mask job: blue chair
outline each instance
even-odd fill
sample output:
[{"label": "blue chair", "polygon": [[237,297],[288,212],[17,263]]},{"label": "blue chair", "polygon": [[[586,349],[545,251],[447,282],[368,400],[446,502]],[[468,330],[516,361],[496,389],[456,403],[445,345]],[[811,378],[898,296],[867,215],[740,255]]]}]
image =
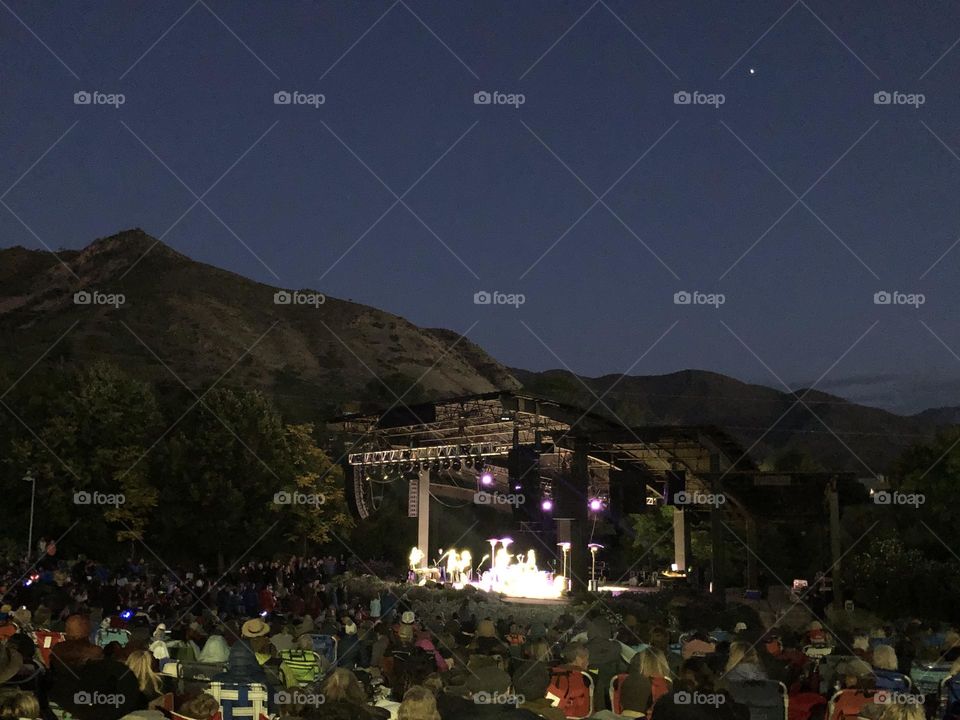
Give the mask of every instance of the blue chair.
[{"label": "blue chair", "polygon": [[245,719],[260,720],[269,716],[268,703],[268,691],[264,685],[257,683],[244,684],[212,682],[209,687],[208,692],[219,702],[221,715],[223,720],[241,720]]},{"label": "blue chair", "polygon": [[788,720],[789,715],[787,687],[782,683],[772,680],[755,680],[733,681],[727,680],[726,684],[731,695],[736,702],[747,707],[749,711],[750,720]]},{"label": "blue chair", "polygon": [[873,668],[872,672],[875,680],[876,689],[881,690],[888,690],[898,692],[908,692],[911,688],[911,682],[909,678],[898,672]]},{"label": "blue chair", "polygon": [[325,659],[332,665],[336,664],[338,653],[338,637],[324,634],[310,634],[309,637],[311,638],[313,651]]},{"label": "blue chair", "polygon": [[943,709],[943,720],[958,720],[960,717],[960,683],[959,676],[945,678],[941,683],[940,688],[940,697]]}]

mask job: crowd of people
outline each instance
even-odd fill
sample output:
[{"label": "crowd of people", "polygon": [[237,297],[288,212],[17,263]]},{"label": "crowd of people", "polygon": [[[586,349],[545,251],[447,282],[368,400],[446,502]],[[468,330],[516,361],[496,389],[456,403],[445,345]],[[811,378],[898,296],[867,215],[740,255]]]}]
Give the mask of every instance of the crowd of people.
[{"label": "crowd of people", "polygon": [[960,637],[954,629],[914,622],[835,635],[816,620],[800,632],[737,623],[727,628],[681,627],[674,615],[639,619],[628,611],[613,615],[602,602],[582,613],[564,606],[515,607],[480,593],[410,593],[407,584],[384,585],[366,596],[351,594],[343,558],[293,558],[283,563],[248,563],[221,577],[201,566],[187,573],[134,561],[115,569],[85,559],[69,562],[51,556],[25,575],[14,564],[4,570],[0,618],[0,718],[103,720],[163,718],[229,719],[231,703],[250,703],[266,717],[335,720],[424,720],[612,718],[755,720],[789,712],[789,720],[868,717],[885,720],[960,719],[960,698],[949,679],[960,673]]}]

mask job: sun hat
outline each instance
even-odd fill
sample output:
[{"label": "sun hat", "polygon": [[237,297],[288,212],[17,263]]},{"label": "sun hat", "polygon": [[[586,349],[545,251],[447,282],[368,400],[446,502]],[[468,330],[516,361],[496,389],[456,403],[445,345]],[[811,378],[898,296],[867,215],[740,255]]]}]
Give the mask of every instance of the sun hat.
[{"label": "sun hat", "polygon": [[252,638],[266,636],[270,631],[270,626],[260,618],[255,618],[245,622],[242,627],[241,633],[244,638]]},{"label": "sun hat", "polygon": [[408,610],[403,613],[401,617],[401,623],[409,625],[415,623],[415,615],[412,611]]}]

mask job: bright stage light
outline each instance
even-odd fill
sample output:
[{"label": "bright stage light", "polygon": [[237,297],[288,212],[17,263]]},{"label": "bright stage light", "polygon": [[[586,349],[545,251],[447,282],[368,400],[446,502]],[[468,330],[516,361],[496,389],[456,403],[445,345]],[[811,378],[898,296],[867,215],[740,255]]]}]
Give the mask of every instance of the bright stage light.
[{"label": "bright stage light", "polygon": [[541,509],[545,512],[549,512],[553,510],[553,505],[552,500],[546,499],[541,502]]},{"label": "bright stage light", "polygon": [[603,503],[599,498],[594,498],[589,501],[589,509],[594,512],[598,512],[602,509]]},{"label": "bright stage light", "polygon": [[488,471],[486,471],[481,474],[480,479],[481,484],[485,486],[489,486],[493,484],[494,480],[494,477],[492,473]]}]

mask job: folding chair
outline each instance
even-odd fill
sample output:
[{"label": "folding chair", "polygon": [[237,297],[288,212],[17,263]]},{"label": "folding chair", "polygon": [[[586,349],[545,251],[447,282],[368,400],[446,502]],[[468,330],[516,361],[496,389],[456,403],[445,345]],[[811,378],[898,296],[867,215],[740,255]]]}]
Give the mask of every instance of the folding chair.
[{"label": "folding chair", "polygon": [[320,662],[322,657],[316,652],[300,650],[287,650],[280,653],[280,678],[285,687],[303,686],[318,679],[321,674]]},{"label": "folding chair", "polygon": [[611,678],[608,694],[611,710],[618,715],[622,714],[621,698],[622,686],[624,680],[628,677],[628,673],[621,673]]},{"label": "folding chair", "polygon": [[257,683],[244,684],[212,682],[207,690],[219,703],[222,720],[239,720],[247,718],[254,720],[269,720],[268,709],[268,692],[264,685]]},{"label": "folding chair", "polygon": [[327,659],[332,666],[336,663],[338,655],[338,639],[336,636],[321,634],[309,634],[311,639],[314,652]]},{"label": "folding chair", "polygon": [[747,707],[750,714],[750,720],[788,720],[788,711],[789,701],[787,689],[783,683],[772,680],[756,680],[734,681],[727,680],[726,684],[731,695],[736,702]]},{"label": "folding chair", "polygon": [[826,720],[851,720],[859,716],[864,706],[874,703],[873,691],[867,691],[851,689],[843,689],[834,694],[828,702]]},{"label": "folding chair", "polygon": [[50,661],[50,656],[53,646],[66,639],[64,633],[45,630],[37,630],[31,634],[37,648],[41,660],[45,666],[49,667]]}]

